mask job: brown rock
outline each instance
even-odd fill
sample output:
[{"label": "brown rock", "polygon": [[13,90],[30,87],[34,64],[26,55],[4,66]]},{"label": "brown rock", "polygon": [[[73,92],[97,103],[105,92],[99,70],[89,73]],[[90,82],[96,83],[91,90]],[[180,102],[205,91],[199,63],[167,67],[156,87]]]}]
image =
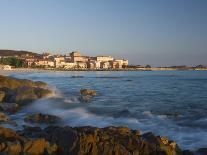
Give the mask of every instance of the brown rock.
[{"label": "brown rock", "polygon": [[9,117],[5,114],[2,112],[0,112],[0,122],[5,122],[9,121]]},{"label": "brown rock", "polygon": [[5,92],[4,91],[0,91],[0,102],[3,102],[5,96]]},{"label": "brown rock", "polygon": [[39,113],[31,115],[30,115],[26,117],[25,116],[25,120],[24,118],[25,122],[36,123],[44,123],[48,124],[53,123],[58,123],[59,120],[60,122],[60,118],[56,116],[52,115],[43,114]]},{"label": "brown rock", "polygon": [[81,95],[83,95],[96,96],[97,94],[97,92],[95,90],[87,89],[81,89],[80,91]]}]

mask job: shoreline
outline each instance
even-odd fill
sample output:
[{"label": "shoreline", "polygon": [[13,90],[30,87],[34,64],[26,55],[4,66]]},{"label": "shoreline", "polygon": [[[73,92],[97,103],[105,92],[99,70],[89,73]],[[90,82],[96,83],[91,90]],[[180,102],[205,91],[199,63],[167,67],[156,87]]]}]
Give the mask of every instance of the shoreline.
[{"label": "shoreline", "polygon": [[[42,140],[44,145],[39,145],[42,147],[42,151],[46,149],[48,154],[50,153],[51,149],[54,149],[54,154],[61,150],[60,154],[79,154],[79,151],[83,151],[89,154],[94,152],[87,148],[92,142],[93,144],[92,150],[98,148],[97,151],[98,153],[94,155],[103,154],[101,144],[107,144],[102,147],[106,150],[114,151],[114,149],[117,151],[123,151],[122,154],[127,154],[131,155],[138,152],[147,154],[149,152],[153,153],[157,153],[157,150],[160,150],[160,154],[164,152],[170,155],[178,154],[181,155],[193,155],[190,153],[200,153],[200,150],[195,149],[187,150],[182,150],[176,142],[165,137],[155,135],[154,131],[141,133],[140,129],[133,130],[127,127],[120,127],[109,126],[102,128],[95,127],[90,125],[86,126],[72,127],[67,125],[60,125],[54,126],[53,122],[51,125],[47,124],[46,128],[41,129],[38,125],[36,127],[26,126],[24,129],[16,131],[11,129],[5,128],[4,127],[0,128],[0,134],[3,138],[2,145],[8,146],[7,149],[11,150],[10,146],[16,146],[15,141],[22,142],[18,139],[28,139],[19,145],[18,145],[20,152],[31,154],[33,153],[32,151],[24,152],[27,145],[32,142],[32,144],[36,143],[39,144],[39,141]],[[56,115],[50,115],[38,113],[38,117],[34,117],[37,115],[32,115],[26,118],[31,121],[35,121],[40,122],[45,122],[54,120],[58,119]],[[108,142],[111,145],[115,145],[119,144],[118,148],[111,148],[107,146]],[[74,145],[75,144],[76,150],[78,152],[69,152],[66,150],[72,150]],[[68,139],[73,139],[70,141],[65,141],[63,137],[65,137],[66,135]],[[133,141],[132,145],[126,145],[125,141],[129,142]],[[86,150],[79,150],[80,146],[85,146]],[[146,148],[140,147],[140,143],[145,144]],[[8,139],[7,135],[12,136],[8,137],[13,139],[12,143]],[[49,137],[58,136],[54,139],[48,138],[47,134]],[[70,143],[66,146],[61,144],[64,143]],[[18,152],[5,152],[8,153],[14,154]],[[51,146],[55,145],[56,150]],[[11,137],[14,135],[17,135],[17,137]],[[118,149],[120,148],[125,148],[122,150]],[[3,148],[0,152],[4,152]],[[110,142],[112,138],[114,141]],[[157,146],[158,143],[161,146]],[[22,84],[24,85],[26,81]],[[40,82],[36,84],[41,84]],[[21,92],[20,94],[25,94]],[[78,143],[73,143],[77,141]],[[153,148],[152,150],[148,148]],[[105,153],[109,154],[110,152]],[[58,142],[61,141],[61,143]]]},{"label": "shoreline", "polygon": [[32,72],[37,71],[39,72],[50,71],[57,72],[55,71],[76,72],[78,71],[83,72],[100,72],[98,71],[103,72],[119,72],[124,71],[122,72],[133,71],[207,71],[207,68],[197,68],[183,69],[167,68],[161,68],[155,67],[153,68],[146,68],[130,69],[55,69],[51,68],[50,70],[50,68],[46,69],[42,68],[13,68],[10,70],[6,70],[0,69],[0,71],[13,72],[11,71],[19,72],[23,72],[27,71]]}]

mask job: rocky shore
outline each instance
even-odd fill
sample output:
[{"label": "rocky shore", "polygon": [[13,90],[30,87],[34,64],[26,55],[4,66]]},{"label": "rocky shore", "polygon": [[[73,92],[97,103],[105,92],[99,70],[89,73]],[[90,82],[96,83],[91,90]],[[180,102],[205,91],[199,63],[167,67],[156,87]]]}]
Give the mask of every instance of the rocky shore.
[{"label": "rocky shore", "polygon": [[[165,137],[155,136],[152,132],[141,134],[140,130],[132,130],[126,127],[114,127],[98,128],[89,126],[81,127],[57,126],[58,122],[60,122],[61,118],[51,115],[39,113],[34,114],[29,114],[25,117],[24,121],[34,126],[24,126],[24,129],[16,131],[5,127],[0,127],[0,154],[23,155],[21,154],[36,155],[49,154],[54,155],[58,154],[59,155],[195,155],[207,155],[207,149],[203,148],[193,152],[186,150],[185,151],[180,149],[176,142],[172,141]],[[46,97],[52,93],[46,83],[27,80],[18,79],[4,76],[0,76],[0,123],[4,123],[6,122],[15,124],[15,122],[11,122],[9,116],[16,113],[20,109],[34,101]],[[80,89],[81,99],[85,102],[87,102],[98,93],[94,90]],[[42,128],[35,126],[40,124],[45,124],[47,128]]]}]

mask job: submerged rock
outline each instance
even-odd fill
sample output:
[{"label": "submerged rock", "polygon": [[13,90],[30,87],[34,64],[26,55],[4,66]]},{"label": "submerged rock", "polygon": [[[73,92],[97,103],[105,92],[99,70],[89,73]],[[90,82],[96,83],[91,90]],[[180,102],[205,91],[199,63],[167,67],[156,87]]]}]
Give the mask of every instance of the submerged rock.
[{"label": "submerged rock", "polygon": [[52,115],[38,113],[36,114],[30,115],[25,117],[25,122],[36,123],[46,123],[44,124],[58,123],[60,120],[60,118],[56,116]]},{"label": "submerged rock", "polygon": [[71,76],[71,78],[84,78],[84,76]]}]

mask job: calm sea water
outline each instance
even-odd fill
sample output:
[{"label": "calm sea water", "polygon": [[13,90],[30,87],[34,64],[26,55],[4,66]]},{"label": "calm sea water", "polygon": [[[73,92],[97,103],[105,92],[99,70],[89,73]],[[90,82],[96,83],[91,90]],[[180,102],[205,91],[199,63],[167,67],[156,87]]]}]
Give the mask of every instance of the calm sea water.
[{"label": "calm sea water", "polygon": [[[39,72],[7,73],[11,76],[22,78],[26,78],[34,80],[47,82],[55,91],[56,95],[52,98],[40,100],[33,103],[28,107],[12,117],[18,122],[23,123],[22,119],[27,113],[38,112],[53,114],[62,117],[63,121],[62,124],[66,124],[72,126],[83,126],[88,125],[100,127],[111,126],[127,126],[133,129],[139,129],[143,132],[151,131],[157,135],[166,136],[175,141],[184,149],[194,149],[203,147],[207,147],[207,71],[150,71],[148,72]],[[79,91],[83,88],[94,89],[98,91],[98,95],[92,99],[90,103],[82,103],[79,99],[80,96]],[[83,78],[70,78],[73,76],[83,76]]]}]

